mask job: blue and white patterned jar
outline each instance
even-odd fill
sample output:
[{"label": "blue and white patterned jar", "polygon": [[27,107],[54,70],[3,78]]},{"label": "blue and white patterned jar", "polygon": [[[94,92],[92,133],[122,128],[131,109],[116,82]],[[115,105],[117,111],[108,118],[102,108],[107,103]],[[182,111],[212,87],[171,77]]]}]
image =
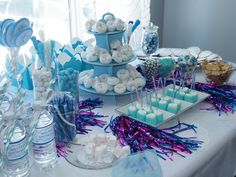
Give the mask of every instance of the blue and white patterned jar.
[{"label": "blue and white patterned jar", "polygon": [[142,41],[141,46],[142,50],[144,53],[145,54],[149,56],[154,53],[155,53],[158,48],[159,48],[159,39],[158,30],[158,26],[153,25],[153,23],[149,23],[149,25],[145,27],[143,27]]}]

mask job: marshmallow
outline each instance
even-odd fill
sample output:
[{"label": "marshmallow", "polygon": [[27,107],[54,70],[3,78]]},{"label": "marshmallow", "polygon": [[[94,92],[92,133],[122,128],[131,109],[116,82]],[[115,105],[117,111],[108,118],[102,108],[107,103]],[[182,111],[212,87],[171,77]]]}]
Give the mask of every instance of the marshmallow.
[{"label": "marshmallow", "polygon": [[113,22],[114,18],[115,17],[110,14],[106,14],[104,17],[104,19],[106,22],[111,21]]},{"label": "marshmallow", "polygon": [[118,50],[121,46],[121,42],[119,40],[115,40],[111,42],[110,45],[111,49],[114,50]]},{"label": "marshmallow", "polygon": [[107,83],[109,76],[108,74],[103,74],[98,77],[100,82],[104,82]]},{"label": "marshmallow", "polygon": [[128,61],[130,58],[129,59],[127,55],[123,55],[121,57],[123,62],[124,61]]},{"label": "marshmallow", "polygon": [[99,134],[94,134],[89,137],[85,145],[85,153],[79,153],[78,157],[77,157],[79,161],[83,160],[82,161],[87,164],[92,165],[103,164],[101,163],[111,164],[115,160],[118,158],[122,158],[130,154],[130,150],[128,146],[120,147],[119,142],[114,135],[110,134],[105,134],[101,133]]},{"label": "marshmallow", "polygon": [[137,87],[141,87],[145,86],[146,82],[145,83],[145,79],[141,78],[136,78],[134,81],[134,82],[136,86]]},{"label": "marshmallow", "polygon": [[92,30],[96,30],[93,32],[101,33],[105,33],[107,31],[107,27],[105,23],[101,21],[97,21],[99,22],[95,22],[97,23],[94,25]]},{"label": "marshmallow", "polygon": [[95,84],[95,89],[97,93],[104,94],[108,91],[108,85],[109,84],[100,82],[99,84],[99,82]]},{"label": "marshmallow", "polygon": [[86,58],[87,58],[88,61],[93,62],[97,61],[98,60],[98,56],[93,54],[87,54]]},{"label": "marshmallow", "polygon": [[95,55],[99,55],[99,48],[97,47],[95,47],[91,45],[92,46],[90,46],[86,49],[86,53],[90,53]]},{"label": "marshmallow", "polygon": [[107,82],[108,84],[113,86],[118,84],[120,81],[117,77],[108,77]]},{"label": "marshmallow", "polygon": [[92,88],[95,89],[96,84],[99,83],[100,83],[100,81],[98,77],[94,77],[96,78],[93,78]]},{"label": "marshmallow", "polygon": [[106,21],[108,22],[106,23],[108,31],[112,32],[116,30],[116,26],[114,22],[115,21],[108,20],[110,21]]},{"label": "marshmallow", "polygon": [[46,99],[46,95],[43,93],[47,93],[46,92],[49,88],[51,79],[50,74],[50,72],[46,70],[35,70],[33,73],[34,92],[34,98],[37,102],[37,100]]},{"label": "marshmallow", "polygon": [[126,85],[127,90],[132,92],[136,90],[137,88],[137,86],[135,82],[133,81],[128,81]]},{"label": "marshmallow", "polygon": [[86,59],[91,62],[94,62],[98,60],[98,52],[97,48],[93,47],[94,46],[89,46],[86,51]]},{"label": "marshmallow", "polygon": [[91,77],[93,74],[94,70],[92,69],[90,70],[86,70],[79,73],[79,78],[82,78],[83,76],[87,76],[86,75]]},{"label": "marshmallow", "polygon": [[115,84],[114,91],[118,94],[124,94],[126,90],[126,86],[123,84],[117,84],[116,86]]},{"label": "marshmallow", "polygon": [[132,47],[130,45],[126,44],[124,45],[120,48],[120,53],[121,51],[122,55],[125,55],[129,58],[131,58],[133,54]]},{"label": "marshmallow", "polygon": [[101,57],[99,59],[102,64],[108,64],[112,62],[112,58],[110,54],[109,53],[105,53],[99,56]]},{"label": "marshmallow", "polygon": [[115,23],[116,29],[116,30],[120,31],[124,30],[125,26],[124,22],[121,20],[121,19],[117,18],[114,23]]},{"label": "marshmallow", "polygon": [[91,88],[92,86],[92,80],[93,82],[92,78],[87,77],[87,78],[84,79],[84,87],[87,88]]},{"label": "marshmallow", "polygon": [[118,51],[114,51],[112,54],[112,58],[115,62],[120,63],[122,62],[122,54]]},{"label": "marshmallow", "polygon": [[120,69],[117,73],[117,77],[122,80],[127,80],[129,77],[129,71],[126,69]]}]

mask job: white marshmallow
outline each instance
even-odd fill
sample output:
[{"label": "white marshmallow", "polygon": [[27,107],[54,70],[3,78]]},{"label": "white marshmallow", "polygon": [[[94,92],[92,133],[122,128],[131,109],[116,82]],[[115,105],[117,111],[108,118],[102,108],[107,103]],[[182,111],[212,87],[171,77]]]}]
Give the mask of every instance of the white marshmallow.
[{"label": "white marshmallow", "polygon": [[106,23],[108,31],[112,32],[116,30],[116,26],[114,22],[110,20],[108,21],[106,22],[108,23]]},{"label": "white marshmallow", "polygon": [[97,93],[104,94],[108,91],[108,84],[107,83],[103,83],[99,82],[101,83],[96,83],[95,85],[95,89]]},{"label": "white marshmallow", "polygon": [[108,84],[113,86],[118,84],[120,81],[117,77],[108,77],[107,82]]},{"label": "white marshmallow", "polygon": [[124,93],[126,90],[126,86],[123,84],[117,84],[116,86],[115,84],[114,91],[118,94],[124,94]]},{"label": "white marshmallow", "polygon": [[114,17],[112,15],[108,14],[107,14],[104,16],[104,20],[108,22],[109,21],[113,21],[114,19]]},{"label": "white marshmallow", "polygon": [[120,63],[122,62],[122,54],[118,51],[114,51],[112,54],[112,58],[115,62]]},{"label": "white marshmallow", "polygon": [[119,40],[115,40],[111,42],[110,45],[111,49],[114,50],[118,50],[121,46],[121,42]]},{"label": "white marshmallow", "polygon": [[91,62],[94,62],[98,60],[98,56],[95,54],[88,53],[86,56],[86,59]]},{"label": "white marshmallow", "polygon": [[112,58],[110,54],[108,53],[100,55],[100,59],[99,57],[101,63],[104,64],[108,64],[112,62]]},{"label": "white marshmallow", "polygon": [[120,19],[118,17],[115,21],[116,30],[120,31],[124,30],[125,26],[124,22]]},{"label": "white marshmallow", "polygon": [[93,82],[92,78],[91,78],[87,77],[89,78],[84,79],[84,87],[87,88],[91,88],[92,86],[92,80]]},{"label": "white marshmallow", "polygon": [[137,87],[141,87],[145,86],[146,82],[145,79],[141,78],[136,78],[134,81],[134,82],[136,86]]},{"label": "white marshmallow", "polygon": [[137,86],[135,82],[133,81],[128,81],[126,85],[127,90],[132,92],[136,90],[137,88]]},{"label": "white marshmallow", "polygon": [[92,27],[95,28],[95,31],[93,32],[104,33],[107,31],[107,27],[105,23],[101,21],[97,21],[99,22],[95,22],[97,23]]},{"label": "white marshmallow", "polygon": [[103,75],[98,76],[100,82],[102,82],[107,83],[109,76],[108,74],[101,74]]},{"label": "white marshmallow", "polygon": [[126,69],[120,69],[117,73],[117,77],[122,80],[127,80],[128,79],[130,75],[129,76],[129,71]]}]

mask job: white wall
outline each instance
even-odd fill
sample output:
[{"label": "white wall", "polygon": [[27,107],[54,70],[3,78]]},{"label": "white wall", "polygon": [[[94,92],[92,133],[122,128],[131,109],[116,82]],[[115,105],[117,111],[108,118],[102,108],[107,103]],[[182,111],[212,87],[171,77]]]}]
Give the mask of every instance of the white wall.
[{"label": "white wall", "polygon": [[214,52],[219,54],[226,60],[236,61],[236,0],[165,0],[164,11],[163,46],[164,47],[182,47],[184,48],[189,46],[196,45],[204,49],[208,49]]},{"label": "white wall", "polygon": [[160,43],[160,47],[161,46],[163,33],[163,23],[164,7],[164,0],[151,0],[151,10],[150,8],[151,16],[151,20],[155,25],[159,26]]}]

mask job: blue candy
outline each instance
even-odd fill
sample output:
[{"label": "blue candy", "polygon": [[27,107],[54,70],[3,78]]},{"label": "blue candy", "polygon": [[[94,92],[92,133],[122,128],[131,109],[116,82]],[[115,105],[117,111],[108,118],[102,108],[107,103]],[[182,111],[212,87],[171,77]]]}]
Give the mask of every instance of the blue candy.
[{"label": "blue candy", "polygon": [[62,91],[67,91],[71,93],[74,97],[78,97],[78,83],[77,85],[78,72],[75,70],[71,68],[70,68],[63,70],[59,72],[59,89]]},{"label": "blue candy", "polygon": [[158,38],[159,40],[157,33],[153,32],[154,33],[148,33],[144,34],[143,40],[142,42],[142,46],[143,52],[149,55],[150,54],[154,53],[157,49],[159,43]]}]

